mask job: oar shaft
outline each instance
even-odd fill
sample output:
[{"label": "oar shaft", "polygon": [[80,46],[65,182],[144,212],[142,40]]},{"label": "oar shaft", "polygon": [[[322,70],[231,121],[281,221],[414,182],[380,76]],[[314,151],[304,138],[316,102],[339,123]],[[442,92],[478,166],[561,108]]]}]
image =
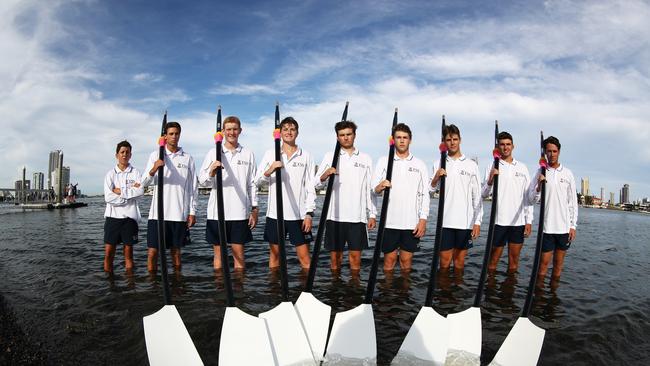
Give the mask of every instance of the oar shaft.
[{"label": "oar shaft", "polygon": [[[376,281],[378,269],[378,264],[381,253],[383,238],[388,210],[390,193],[391,189],[388,186],[384,191],[383,196],[382,205],[375,246],[373,255],[373,259],[365,296],[364,301],[365,304],[371,304],[372,302]],[[386,180],[391,181],[394,161],[395,148],[393,139],[391,137],[391,142],[389,145],[389,151],[387,163]],[[397,123],[398,113],[396,108],[394,115],[392,125],[393,129]]]},{"label": "oar shaft", "polygon": [[[171,296],[168,279],[166,253],[166,242],[164,216],[164,166],[159,166],[157,173],[157,212],[158,220],[157,224],[158,238],[158,248],[161,270],[161,274],[163,285],[163,294],[165,305],[171,305]],[[166,153],[165,144],[161,143],[159,147],[159,160],[165,161]],[[167,112],[165,112],[163,119],[161,131],[161,139],[165,134],[165,127],[167,123]]]},{"label": "oar shaft", "polygon": [[[283,301],[288,301],[288,276],[286,255],[285,234],[285,227],[283,215],[282,177],[281,169],[276,169],[275,173],[276,197],[276,206],[278,243],[280,258],[280,272]],[[275,161],[278,161],[282,162],[281,149],[281,144],[280,131],[274,136],[275,150]],[[280,130],[279,105],[276,104],[275,115],[275,126],[276,130]]]},{"label": "oar shaft", "polygon": [[[334,183],[335,175],[333,174],[328,177],[328,181],[320,218],[318,228],[311,259],[307,282],[306,281],[305,291],[310,292],[312,291],[321,247],[324,236],[330,201]],[[337,139],[333,155],[331,167],[337,168],[341,147]],[[348,105],[347,101],[341,120],[346,122],[348,111]],[[317,180],[320,177],[316,177]]]}]

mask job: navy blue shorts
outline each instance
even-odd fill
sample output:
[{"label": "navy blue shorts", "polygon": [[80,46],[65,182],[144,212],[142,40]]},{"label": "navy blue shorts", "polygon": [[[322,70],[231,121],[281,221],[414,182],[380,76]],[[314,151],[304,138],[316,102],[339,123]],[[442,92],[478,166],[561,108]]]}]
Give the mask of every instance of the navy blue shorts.
[{"label": "navy blue shorts", "polygon": [[543,233],[543,239],[542,252],[548,252],[556,250],[568,250],[570,246],[569,237],[569,233],[563,234],[551,234]]},{"label": "navy blue shorts", "polygon": [[[226,238],[229,243],[244,244],[253,240],[252,234],[248,224],[248,220],[225,220],[226,232]],[[215,245],[220,245],[221,243],[219,239],[219,227],[218,229],[219,220],[207,220],[206,225],[206,242]]]},{"label": "navy blue shorts", "polygon": [[511,243],[518,244],[523,244],[524,240],[524,230],[525,226],[505,226],[495,225],[493,233],[494,235],[494,239],[493,243],[494,247],[501,247]]},{"label": "navy blue shorts", "polygon": [[[295,246],[306,244],[312,241],[312,236],[311,232],[304,233],[302,230],[302,226],[303,220],[284,220],[285,228],[285,241],[287,234],[291,243]],[[272,218],[267,217],[266,220],[264,234],[264,240],[270,243],[278,244],[279,240],[277,230],[277,220]]]},{"label": "navy blue shorts", "polygon": [[473,242],[471,236],[472,230],[468,229],[460,229],[444,228],[443,226],[442,232],[441,251],[453,249],[464,250],[469,249],[473,247]]},{"label": "navy blue shorts", "polygon": [[419,245],[420,239],[415,237],[412,230],[405,230],[385,228],[383,233],[382,248],[382,253],[389,253],[398,249],[410,252],[414,252],[419,251]]},{"label": "navy blue shorts", "polygon": [[[187,222],[169,221],[165,220],[164,223],[165,230],[166,248],[180,248],[190,243],[189,230],[187,226]],[[158,249],[158,220],[153,220],[149,219],[147,225],[147,247],[149,248]]]},{"label": "navy blue shorts", "polygon": [[360,250],[368,248],[368,236],[365,223],[361,222],[357,223],[341,222],[327,220],[326,224],[325,241],[325,248],[330,251],[343,251],[347,243],[347,245],[349,250]]},{"label": "navy blue shorts", "polygon": [[120,245],[118,244],[130,245],[138,243],[138,223],[134,220],[130,218],[118,218],[106,217],[104,228],[104,243],[112,245]]}]

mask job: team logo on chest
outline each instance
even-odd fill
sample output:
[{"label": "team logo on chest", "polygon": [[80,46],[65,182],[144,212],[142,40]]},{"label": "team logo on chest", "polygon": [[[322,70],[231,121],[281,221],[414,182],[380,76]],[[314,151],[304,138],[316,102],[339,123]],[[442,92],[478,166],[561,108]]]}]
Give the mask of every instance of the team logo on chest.
[{"label": "team logo on chest", "polygon": [[459,175],[464,176],[470,176],[472,175],[471,172],[464,170],[460,170],[459,173]]},{"label": "team logo on chest", "polygon": [[420,172],[419,169],[413,167],[409,167],[408,169],[408,173],[409,172],[419,173]]},{"label": "team logo on chest", "polygon": [[188,165],[183,163],[178,163],[177,166],[177,168],[182,169],[187,169],[188,167]]},{"label": "team logo on chest", "polygon": [[525,174],[520,172],[515,172],[515,177],[518,178],[523,178],[521,179],[525,178]]},{"label": "team logo on chest", "polygon": [[364,169],[368,167],[365,164],[357,162],[355,162],[354,165],[354,167],[358,167]]},{"label": "team logo on chest", "polygon": [[237,161],[237,165],[241,165],[248,166],[249,164],[249,162],[248,161],[238,160]]},{"label": "team logo on chest", "polygon": [[305,165],[305,163],[301,162],[293,162],[292,165],[292,167],[304,167]]}]

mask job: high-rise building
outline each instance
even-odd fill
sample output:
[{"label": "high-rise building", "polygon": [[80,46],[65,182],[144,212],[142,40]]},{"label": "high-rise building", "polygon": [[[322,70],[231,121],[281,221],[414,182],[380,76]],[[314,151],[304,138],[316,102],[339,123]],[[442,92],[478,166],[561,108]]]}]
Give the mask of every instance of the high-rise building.
[{"label": "high-rise building", "polygon": [[66,188],[65,187],[70,184],[70,168],[69,166],[65,166],[63,167],[62,168],[62,187]]},{"label": "high-rise building", "polygon": [[625,204],[630,203],[629,189],[629,185],[628,184],[624,184],[622,189],[621,192],[621,203]]},{"label": "high-rise building", "polygon": [[16,180],[15,183],[15,189],[16,191],[29,190],[31,189],[31,184],[30,180],[25,180],[24,187],[23,185],[23,181],[21,180]]},{"label": "high-rise building", "polygon": [[44,174],[41,172],[34,172],[33,175],[33,189],[44,189]]},{"label": "high-rise building", "polygon": [[610,192],[610,198],[609,203],[610,205],[614,205],[615,203],[615,196],[614,192]]},{"label": "high-rise building", "polygon": [[604,189],[602,186],[600,189],[600,196],[601,202],[604,202]]},{"label": "high-rise building", "polygon": [[589,196],[591,195],[589,189],[589,179],[588,177],[586,178],[582,178],[581,181],[581,194],[584,196]]},{"label": "high-rise building", "polygon": [[54,186],[56,182],[53,179],[53,174],[56,170],[59,165],[59,160],[62,160],[63,154],[61,150],[55,150],[50,152],[49,156],[48,173],[47,179],[48,189]]}]

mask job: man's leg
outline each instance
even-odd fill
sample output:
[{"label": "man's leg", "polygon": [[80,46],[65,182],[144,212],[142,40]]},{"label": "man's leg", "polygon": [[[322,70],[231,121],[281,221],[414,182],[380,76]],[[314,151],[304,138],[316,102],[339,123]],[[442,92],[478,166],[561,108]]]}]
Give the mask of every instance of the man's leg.
[{"label": "man's leg", "polygon": [[361,250],[349,250],[349,255],[350,269],[356,271],[360,270],[361,264]]},{"label": "man's leg", "polygon": [[156,249],[152,248],[148,248],[148,252],[147,267],[148,271],[153,273],[157,271],[157,264],[158,254]]},{"label": "man's leg", "polygon": [[297,246],[296,247],[296,254],[302,268],[303,269],[309,269],[310,267],[310,257],[309,246],[306,242],[305,244]]},{"label": "man's leg", "polygon": [[220,270],[222,266],[221,265],[221,258],[220,245],[213,245],[213,254],[214,252],[213,261],[213,269],[216,270]]},{"label": "man's leg", "polygon": [[563,268],[563,264],[566,253],[566,250],[557,249],[554,251],[553,260],[553,264],[552,279],[557,280],[559,280]]},{"label": "man's leg", "polygon": [[343,252],[341,251],[330,251],[331,267],[332,270],[339,270],[341,267]]},{"label": "man's leg", "polygon": [[172,262],[173,266],[176,271],[180,271],[181,267],[181,248],[172,247],[170,251],[172,259]]},{"label": "man's leg", "polygon": [[244,244],[240,244],[230,243],[233,255],[234,263],[234,269],[237,270],[241,270],[245,269],[244,250]]},{"label": "man's leg", "polygon": [[124,245],[124,250],[123,248],[124,253],[125,263],[125,267],[126,271],[130,271],[132,270],[134,266],[133,259],[133,246],[131,245]]},{"label": "man's leg", "polygon": [[396,249],[391,252],[388,253],[384,253],[384,262],[383,269],[386,271],[392,271],[394,268],[397,261],[398,256],[397,249]]},{"label": "man's leg", "polygon": [[546,252],[542,252],[539,268],[537,282],[538,286],[542,286],[548,269],[548,267],[553,256],[553,251],[550,251]]},{"label": "man's leg", "polygon": [[276,268],[280,266],[280,254],[279,245],[275,243],[269,243],[270,248],[269,251],[269,268]]},{"label": "man's leg", "polygon": [[411,269],[411,268],[413,253],[404,250],[400,250],[399,255],[400,267],[402,271],[407,271]]},{"label": "man's leg", "polygon": [[441,250],[440,253],[440,269],[443,270],[448,270],[451,264],[453,251],[452,249],[448,249],[446,250]]},{"label": "man's leg", "polygon": [[492,248],[488,269],[490,271],[494,271],[497,269],[498,263],[502,254],[503,250],[503,246],[496,246]]},{"label": "man's leg", "polygon": [[115,253],[116,248],[115,245],[112,245],[108,243],[105,243],[105,252],[104,267],[104,271],[109,273],[113,272],[113,264]]},{"label": "man's leg", "polygon": [[508,272],[516,272],[518,269],[520,254],[524,243],[509,243],[508,248]]},{"label": "man's leg", "polygon": [[469,249],[453,249],[453,253],[454,269],[459,271],[463,271],[464,270],[465,260],[468,250]]}]

